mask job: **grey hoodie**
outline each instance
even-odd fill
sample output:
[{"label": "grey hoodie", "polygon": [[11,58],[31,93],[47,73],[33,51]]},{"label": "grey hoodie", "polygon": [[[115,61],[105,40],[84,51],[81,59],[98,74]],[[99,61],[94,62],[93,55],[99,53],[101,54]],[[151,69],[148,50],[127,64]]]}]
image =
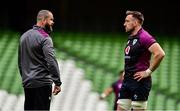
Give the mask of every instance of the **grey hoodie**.
[{"label": "grey hoodie", "polygon": [[33,26],[33,28],[24,33],[20,38],[19,44],[18,57],[18,63],[19,69],[22,79],[23,87],[28,88],[34,88],[43,86],[47,85],[51,85],[54,82],[56,85],[60,86],[61,84],[59,67],[55,56],[53,44],[51,37],[44,31],[44,29],[37,26]]}]

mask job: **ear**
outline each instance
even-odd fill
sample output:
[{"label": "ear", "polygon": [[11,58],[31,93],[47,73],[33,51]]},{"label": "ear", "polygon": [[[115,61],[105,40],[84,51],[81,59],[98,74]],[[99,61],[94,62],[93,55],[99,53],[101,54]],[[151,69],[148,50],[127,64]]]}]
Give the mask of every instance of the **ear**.
[{"label": "ear", "polygon": [[46,24],[47,20],[44,18],[43,17],[42,23],[45,24]]},{"label": "ear", "polygon": [[140,21],[138,20],[135,21],[136,25],[140,25]]},{"label": "ear", "polygon": [[135,22],[135,26],[136,25],[140,24],[138,22],[138,20],[135,20],[134,24]]},{"label": "ear", "polygon": [[44,17],[42,21],[45,22],[46,22],[46,19]]}]

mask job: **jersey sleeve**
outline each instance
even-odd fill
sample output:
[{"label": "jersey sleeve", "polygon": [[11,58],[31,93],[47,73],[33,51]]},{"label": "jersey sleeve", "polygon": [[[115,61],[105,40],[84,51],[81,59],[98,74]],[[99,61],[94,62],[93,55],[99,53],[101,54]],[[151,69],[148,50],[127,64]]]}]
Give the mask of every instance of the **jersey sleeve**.
[{"label": "jersey sleeve", "polygon": [[141,44],[147,49],[154,43],[156,43],[156,40],[153,38],[155,37],[153,37],[148,34],[144,35],[141,37]]},{"label": "jersey sleeve", "polygon": [[116,83],[117,82],[113,82],[111,85],[112,88],[115,89]]},{"label": "jersey sleeve", "polygon": [[59,86],[60,84],[61,86],[60,73],[57,61],[55,55],[53,44],[52,39],[50,37],[46,37],[45,41],[44,39],[42,46],[43,45],[42,47],[45,58],[45,59],[47,62],[47,64],[50,74],[53,74],[51,75],[54,83]]}]

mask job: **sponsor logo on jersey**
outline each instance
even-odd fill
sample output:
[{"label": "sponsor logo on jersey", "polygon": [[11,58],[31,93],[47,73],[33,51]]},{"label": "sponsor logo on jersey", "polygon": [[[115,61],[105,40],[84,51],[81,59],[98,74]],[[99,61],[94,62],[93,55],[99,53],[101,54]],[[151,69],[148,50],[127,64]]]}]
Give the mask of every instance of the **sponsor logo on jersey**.
[{"label": "sponsor logo on jersey", "polygon": [[125,54],[128,55],[130,50],[130,46],[127,46],[125,49]]}]

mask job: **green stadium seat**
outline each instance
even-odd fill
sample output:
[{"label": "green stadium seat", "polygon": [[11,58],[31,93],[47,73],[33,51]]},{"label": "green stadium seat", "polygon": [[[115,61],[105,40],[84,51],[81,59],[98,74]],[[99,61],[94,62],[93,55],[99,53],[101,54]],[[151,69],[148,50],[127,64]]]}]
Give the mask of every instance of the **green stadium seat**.
[{"label": "green stadium seat", "polygon": [[15,77],[16,75],[16,77],[14,79],[13,83],[10,89],[10,93],[18,95],[22,93],[22,87],[21,78],[19,74],[20,73],[16,73]]},{"label": "green stadium seat", "polygon": [[155,102],[155,106],[154,110],[165,110],[165,103],[166,97],[162,94],[156,94],[156,101],[153,102]]},{"label": "green stadium seat", "polygon": [[92,66],[90,65],[86,65],[88,66],[84,68],[85,70],[85,72],[86,76],[85,74],[86,79],[91,80],[93,80],[95,70],[93,69],[96,69]]},{"label": "green stadium seat", "polygon": [[103,77],[106,75],[102,72],[104,71],[100,69],[98,69],[94,72],[93,76],[93,80],[94,90],[100,93],[102,90],[102,83]]},{"label": "green stadium seat", "polygon": [[154,110],[155,108],[156,94],[154,90],[151,90],[148,98],[148,110]]},{"label": "green stadium seat", "polygon": [[180,111],[180,101],[177,105],[177,111]]},{"label": "green stadium seat", "polygon": [[164,109],[169,110],[176,110],[176,100],[172,99],[173,98],[168,98],[166,101],[166,108]]}]

